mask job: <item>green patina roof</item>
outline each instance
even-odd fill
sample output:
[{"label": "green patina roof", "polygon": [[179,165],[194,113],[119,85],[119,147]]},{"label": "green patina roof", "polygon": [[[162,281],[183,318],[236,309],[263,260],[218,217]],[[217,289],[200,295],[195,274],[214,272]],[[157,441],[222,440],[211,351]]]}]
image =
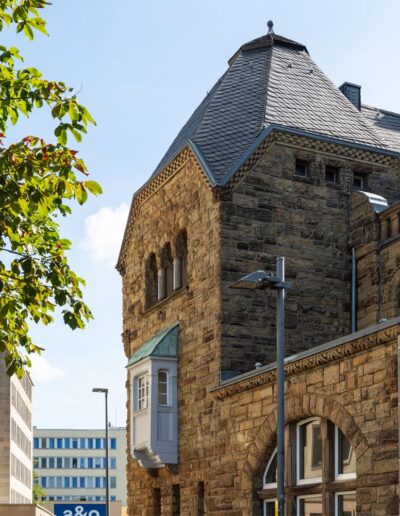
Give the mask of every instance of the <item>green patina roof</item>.
[{"label": "green patina roof", "polygon": [[169,357],[178,357],[178,346],[179,324],[177,323],[160,332],[151,339],[144,343],[130,358],[126,367],[128,367],[150,356]]}]

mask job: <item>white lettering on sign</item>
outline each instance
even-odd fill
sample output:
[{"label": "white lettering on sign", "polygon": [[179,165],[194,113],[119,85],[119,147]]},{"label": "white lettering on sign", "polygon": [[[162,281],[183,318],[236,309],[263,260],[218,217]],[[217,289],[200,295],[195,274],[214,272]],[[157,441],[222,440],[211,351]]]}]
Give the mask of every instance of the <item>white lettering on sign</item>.
[{"label": "white lettering on sign", "polygon": [[93,509],[88,512],[84,511],[84,506],[76,506],[75,509],[75,513],[68,509],[69,510],[64,510],[63,515],[64,516],[100,516],[100,512],[94,509]]}]

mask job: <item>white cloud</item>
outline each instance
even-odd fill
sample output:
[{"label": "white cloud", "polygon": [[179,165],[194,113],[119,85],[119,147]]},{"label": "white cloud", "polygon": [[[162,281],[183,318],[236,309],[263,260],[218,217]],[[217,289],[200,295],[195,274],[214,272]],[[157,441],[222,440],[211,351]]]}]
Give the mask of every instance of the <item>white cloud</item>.
[{"label": "white cloud", "polygon": [[128,205],[124,203],[114,209],[109,207],[104,207],[95,213],[87,217],[85,221],[85,229],[86,237],[83,246],[90,252],[93,259],[98,262],[105,262],[110,265],[114,266],[117,260],[129,211]]},{"label": "white cloud", "polygon": [[32,366],[30,372],[32,380],[35,385],[48,382],[55,379],[64,377],[66,372],[57,367],[50,364],[43,356],[39,355],[33,355],[31,358]]}]

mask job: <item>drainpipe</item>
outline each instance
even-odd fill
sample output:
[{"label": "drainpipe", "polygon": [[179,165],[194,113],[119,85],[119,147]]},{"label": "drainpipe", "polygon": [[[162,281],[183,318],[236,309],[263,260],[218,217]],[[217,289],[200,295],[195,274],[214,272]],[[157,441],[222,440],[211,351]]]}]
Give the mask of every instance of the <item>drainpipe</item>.
[{"label": "drainpipe", "polygon": [[357,331],[357,267],[356,252],[355,248],[352,248],[352,265],[351,288],[351,332],[353,333]]}]

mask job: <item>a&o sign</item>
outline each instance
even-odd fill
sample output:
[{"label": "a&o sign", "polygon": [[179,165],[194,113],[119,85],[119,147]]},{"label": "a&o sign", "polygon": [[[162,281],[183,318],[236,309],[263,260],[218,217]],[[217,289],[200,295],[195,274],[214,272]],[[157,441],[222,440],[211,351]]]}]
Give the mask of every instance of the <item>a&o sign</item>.
[{"label": "a&o sign", "polygon": [[106,504],[104,503],[83,504],[79,503],[71,503],[67,504],[63,503],[54,503],[54,512],[55,516],[106,516]]}]

